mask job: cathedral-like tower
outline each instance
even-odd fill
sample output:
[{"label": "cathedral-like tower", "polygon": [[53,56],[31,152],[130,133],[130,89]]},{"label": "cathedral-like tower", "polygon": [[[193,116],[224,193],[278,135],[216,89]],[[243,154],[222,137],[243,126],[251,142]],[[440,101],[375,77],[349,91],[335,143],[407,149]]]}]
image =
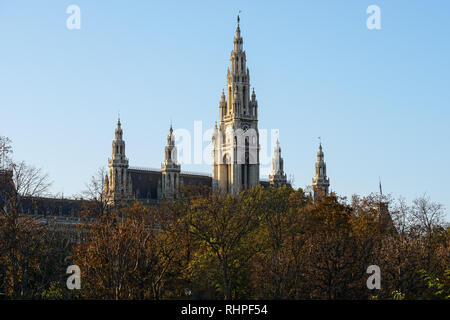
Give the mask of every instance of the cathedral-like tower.
[{"label": "cathedral-like tower", "polygon": [[312,181],[314,193],[314,200],[318,200],[323,196],[327,196],[329,193],[329,179],[326,174],[326,164],[324,161],[324,152],[323,154],[321,143],[319,145],[319,149],[317,153],[317,160],[315,166],[315,176]]},{"label": "cathedral-like tower", "polygon": [[161,197],[164,199],[171,199],[175,198],[178,192],[180,180],[180,166],[177,162],[177,149],[175,145],[175,138],[173,132],[172,126],[170,126],[169,133],[167,137],[167,144],[165,148],[165,158],[164,162],[161,167],[162,171]]},{"label": "cathedral-like tower", "polygon": [[246,54],[243,48],[243,40],[241,36],[238,15],[236,33],[234,39],[234,47],[231,53],[231,65],[227,73],[227,85],[226,94],[223,90],[219,106],[219,126],[215,126],[212,142],[213,169],[212,176],[212,190],[225,192],[236,195],[242,190],[253,187],[259,184],[259,136],[257,114],[258,105],[254,90],[250,93],[250,80],[249,71],[246,65]]},{"label": "cathedral-like tower", "polygon": [[120,118],[119,117],[115,131],[115,138],[112,143],[112,157],[108,160],[109,174],[105,178],[105,193],[108,203],[114,204],[120,201],[127,201],[133,199],[132,192],[131,176],[128,172],[128,160],[125,155],[125,142],[123,139],[123,132],[121,126]]},{"label": "cathedral-like tower", "polygon": [[281,149],[279,145],[279,140],[277,139],[275,148],[274,149],[274,153],[272,161],[272,173],[269,177],[269,182],[271,186],[279,188],[280,187],[287,184],[287,178],[283,168],[284,166],[283,162],[283,158],[281,156]]}]

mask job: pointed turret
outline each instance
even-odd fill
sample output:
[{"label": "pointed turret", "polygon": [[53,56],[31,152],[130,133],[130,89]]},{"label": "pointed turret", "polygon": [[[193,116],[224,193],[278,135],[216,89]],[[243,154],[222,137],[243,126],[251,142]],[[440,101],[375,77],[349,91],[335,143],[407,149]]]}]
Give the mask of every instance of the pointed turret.
[{"label": "pointed turret", "polygon": [[115,139],[118,140],[122,140],[123,134],[122,127],[121,129],[120,115],[118,118],[117,125],[115,131]]},{"label": "pointed turret", "polygon": [[389,202],[383,194],[382,190],[381,179],[379,176],[379,195],[378,200],[375,207],[374,208],[377,212],[379,216],[379,222],[381,231],[385,233],[394,234],[397,232],[389,209]]},{"label": "pointed turret", "polygon": [[132,200],[132,192],[131,177],[129,176],[128,169],[129,165],[125,152],[125,142],[123,139],[123,132],[121,125],[120,117],[119,116],[115,130],[115,138],[112,143],[112,157],[108,160],[109,176],[105,177],[105,193],[109,203],[115,204],[121,201],[127,201]]},{"label": "pointed turret", "polygon": [[170,125],[169,133],[167,137],[167,146],[173,147],[175,143],[175,138],[174,138],[172,125]]},{"label": "pointed turret", "polygon": [[175,137],[173,133],[172,125],[170,125],[169,133],[167,137],[167,144],[165,148],[165,157],[164,162],[161,167],[162,169],[161,197],[164,199],[173,199],[176,195],[178,191],[181,166],[177,162],[177,149],[175,145]]},{"label": "pointed turret", "polygon": [[227,109],[227,104],[224,90],[222,90],[221,101],[220,99],[219,108],[220,112],[219,113],[219,117],[221,121],[225,115],[226,117]]},{"label": "pointed turret", "polygon": [[281,156],[281,149],[280,147],[278,138],[277,137],[276,145],[274,148],[274,153],[272,161],[272,173],[269,177],[269,181],[270,185],[276,187],[280,187],[287,184],[287,178],[283,168],[284,166],[283,159]]},{"label": "pointed turret", "polygon": [[238,14],[237,19],[237,24],[236,33],[234,39],[234,50],[235,52],[239,52],[243,50],[242,49],[243,40],[240,33],[240,18]]},{"label": "pointed turret", "polygon": [[329,192],[328,192],[330,184],[326,174],[326,164],[324,161],[324,154],[322,148],[321,141],[319,147],[317,154],[317,160],[315,166],[315,176],[313,180],[314,199],[317,200],[322,196],[327,196]]}]

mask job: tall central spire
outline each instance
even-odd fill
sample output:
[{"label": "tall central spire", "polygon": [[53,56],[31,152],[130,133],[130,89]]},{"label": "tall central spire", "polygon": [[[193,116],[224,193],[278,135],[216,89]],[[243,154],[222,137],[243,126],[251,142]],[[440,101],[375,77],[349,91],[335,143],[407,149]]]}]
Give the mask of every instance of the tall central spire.
[{"label": "tall central spire", "polygon": [[256,116],[256,109],[250,102],[250,80],[249,71],[246,65],[246,54],[243,48],[243,40],[240,31],[240,19],[238,14],[236,33],[233,40],[234,46],[230,56],[230,67],[227,73],[227,97],[226,108],[222,108],[222,116],[230,116],[239,117],[243,115],[247,116],[251,115]]},{"label": "tall central spire", "polygon": [[258,105],[254,91],[250,93],[250,78],[249,71],[246,65],[246,53],[243,49],[243,41],[240,28],[240,18],[238,14],[236,30],[233,41],[233,49],[230,55],[230,66],[227,71],[227,88],[222,93],[219,104],[219,123],[218,128],[214,130],[213,143],[213,190],[222,190],[232,194],[238,194],[241,190],[256,186],[259,182],[259,138],[257,113]]}]

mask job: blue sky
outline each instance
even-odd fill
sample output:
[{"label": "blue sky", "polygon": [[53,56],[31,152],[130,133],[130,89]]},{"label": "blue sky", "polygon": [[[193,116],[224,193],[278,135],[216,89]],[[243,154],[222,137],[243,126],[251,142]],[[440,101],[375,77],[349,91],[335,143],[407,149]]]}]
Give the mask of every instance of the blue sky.
[{"label": "blue sky", "polygon": [[[449,208],[450,154],[449,104],[450,98],[450,3],[446,1],[379,1],[375,0],[323,1],[86,1],[55,1],[0,1],[0,133],[13,139],[14,158],[41,167],[51,175],[54,193],[64,192],[67,196],[80,193],[91,175],[100,167],[107,165],[117,114],[120,109],[130,166],[159,167],[163,157],[163,148],[171,118],[175,127],[193,130],[194,120],[202,120],[204,129],[210,128],[218,117],[218,105],[222,89],[226,83],[226,74],[236,23],[236,13],[241,10],[241,27],[251,79],[259,104],[259,128],[280,129],[280,140],[287,174],[294,174],[296,188],[311,184],[319,135],[322,139],[332,190],[349,197],[353,193],[365,195],[378,190],[378,176],[382,179],[383,191],[410,200],[424,193]],[[81,30],[66,29],[67,6],[77,4],[81,10]],[[381,8],[381,30],[368,30],[366,8],[373,3]],[[210,166],[191,164],[181,169],[210,173]]]}]

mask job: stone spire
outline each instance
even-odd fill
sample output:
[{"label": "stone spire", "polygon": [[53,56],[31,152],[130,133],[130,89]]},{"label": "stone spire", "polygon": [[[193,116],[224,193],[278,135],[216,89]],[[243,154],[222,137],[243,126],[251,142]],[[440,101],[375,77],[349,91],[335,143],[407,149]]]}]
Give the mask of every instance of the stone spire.
[{"label": "stone spire", "polygon": [[115,131],[115,139],[118,140],[122,140],[123,134],[122,127],[121,129],[120,115],[118,118],[117,125]]},{"label": "stone spire", "polygon": [[225,117],[227,113],[227,103],[224,90],[222,90],[221,101],[220,99],[219,108],[220,111],[219,114],[220,119],[224,119],[222,118]]},{"label": "stone spire", "polygon": [[240,18],[238,13],[237,20],[237,24],[236,33],[234,39],[234,50],[235,52],[239,52],[242,51],[243,40],[240,33]]},{"label": "stone spire", "polygon": [[169,133],[167,137],[167,144],[165,148],[165,156],[164,165],[168,166],[173,165],[177,165],[177,150],[175,144],[175,137],[173,133],[173,129],[171,124],[170,126]]},{"label": "stone spire", "polygon": [[167,138],[167,144],[165,148],[165,157],[164,162],[161,167],[162,169],[161,196],[162,198],[167,199],[172,199],[176,197],[178,191],[180,180],[180,176],[181,166],[177,162],[177,149],[175,145],[175,137],[173,133],[173,129],[171,124]]},{"label": "stone spire", "polygon": [[270,185],[276,187],[280,187],[287,184],[287,180],[286,175],[283,168],[284,166],[283,162],[283,158],[281,156],[281,149],[279,145],[279,141],[277,137],[276,145],[274,149],[274,153],[272,161],[272,173],[269,177],[269,181]]},{"label": "stone spire", "polygon": [[323,196],[327,196],[329,192],[329,186],[330,184],[326,174],[326,164],[324,161],[324,155],[321,143],[319,143],[319,149],[317,153],[317,160],[315,166],[315,176],[313,180],[314,199],[317,200]]},{"label": "stone spire", "polygon": [[125,154],[125,142],[123,139],[123,131],[121,127],[120,117],[119,116],[115,131],[115,138],[112,143],[112,157],[108,161],[109,177],[105,177],[105,193],[107,198],[110,203],[114,204],[120,201],[125,201],[132,200],[132,190],[131,177],[128,171],[128,160]]},{"label": "stone spire", "polygon": [[239,117],[243,114],[247,116],[251,114],[250,109],[250,82],[249,71],[246,65],[246,54],[243,48],[243,40],[241,36],[239,24],[239,15],[238,18],[238,22],[235,36],[233,41],[234,45],[230,58],[230,68],[227,75],[227,88],[228,94],[227,109],[229,114],[235,117]]},{"label": "stone spire", "polygon": [[213,136],[213,168],[212,181],[213,190],[219,190],[236,195],[243,190],[259,185],[259,139],[256,95],[250,93],[250,78],[249,71],[246,65],[246,54],[243,48],[243,41],[240,28],[240,18],[238,15],[236,31],[233,41],[233,49],[230,56],[230,66],[227,71],[227,83],[226,90],[222,92],[219,107],[219,121],[217,131],[215,130]]},{"label": "stone spire", "polygon": [[128,161],[125,156],[125,142],[123,139],[123,131],[121,127],[120,117],[118,119],[115,131],[115,139],[113,140],[112,147],[113,147],[112,154],[112,159],[114,160],[118,160],[122,161],[128,165]]}]

